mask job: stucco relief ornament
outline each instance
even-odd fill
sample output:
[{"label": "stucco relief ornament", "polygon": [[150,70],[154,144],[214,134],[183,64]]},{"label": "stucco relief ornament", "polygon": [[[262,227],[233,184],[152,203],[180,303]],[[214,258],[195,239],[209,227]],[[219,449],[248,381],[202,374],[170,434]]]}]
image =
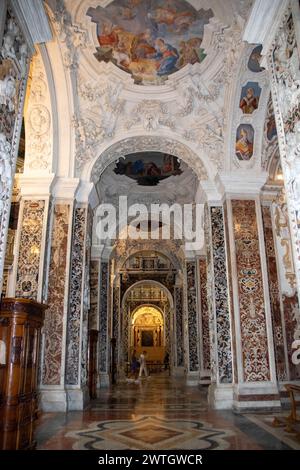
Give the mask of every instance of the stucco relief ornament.
[{"label": "stucco relief ornament", "polygon": [[191,125],[190,129],[183,132],[183,137],[187,140],[197,142],[200,148],[209,155],[210,159],[220,170],[223,166],[224,143],[223,130],[223,124],[218,120],[214,121],[203,126],[204,125],[200,126],[195,122]]},{"label": "stucco relief ornament", "polygon": [[16,82],[14,77],[10,75],[8,75],[2,80],[0,80],[0,105],[3,105],[7,107],[9,112],[14,112],[15,110],[15,106],[16,86]]},{"label": "stucco relief ornament", "polygon": [[1,51],[3,58],[7,58],[16,59],[16,55],[15,44],[16,40],[20,33],[20,31],[18,25],[14,22],[12,18],[10,18],[7,23],[7,29],[5,34],[3,38],[3,45]]},{"label": "stucco relief ornament", "polygon": [[0,218],[3,212],[5,202],[9,197],[9,193],[11,185],[11,161],[10,156],[11,146],[9,142],[7,141],[6,136],[2,133],[0,133]]},{"label": "stucco relief ornament", "polygon": [[[73,118],[73,124],[75,129],[76,147],[76,158],[78,167],[80,167],[94,156],[93,151],[99,144],[106,139],[114,137],[116,127],[119,116],[123,113],[125,101],[119,97],[123,88],[123,83],[112,84],[108,84],[99,90],[99,86],[95,85],[80,83],[78,91],[83,102],[81,108],[81,113]],[[93,103],[93,107],[89,104],[88,110],[85,106],[84,100]],[[92,118],[90,112],[98,116],[98,118]]]},{"label": "stucco relief ornament", "polygon": [[146,131],[150,131],[155,130],[160,126],[165,126],[173,129],[175,128],[175,124],[170,115],[167,104],[162,102],[158,100],[144,100],[134,107],[131,113],[132,117],[125,122],[125,126],[128,130],[132,127],[136,125],[141,123]]},{"label": "stucco relief ornament", "polygon": [[76,25],[72,25],[72,19],[64,4],[64,0],[57,0],[53,16],[53,23],[56,33],[60,37],[60,42],[64,45],[63,52],[63,59],[64,63],[67,68],[77,70],[78,66],[79,52],[79,48],[87,46],[87,33]]},{"label": "stucco relief ornament", "polygon": [[28,121],[29,125],[28,140],[29,143],[28,148],[29,154],[28,156],[30,161],[29,166],[34,169],[41,168],[46,169],[48,166],[49,158],[51,150],[51,145],[49,137],[50,126],[51,124],[51,119],[49,111],[44,105],[40,104],[34,106],[29,113]]}]

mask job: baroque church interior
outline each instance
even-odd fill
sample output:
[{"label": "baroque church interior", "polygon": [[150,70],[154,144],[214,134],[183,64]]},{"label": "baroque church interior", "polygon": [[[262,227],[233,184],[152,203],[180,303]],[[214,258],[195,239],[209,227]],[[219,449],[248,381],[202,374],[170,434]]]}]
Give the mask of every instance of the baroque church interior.
[{"label": "baroque church interior", "polygon": [[[0,449],[257,449],[300,449],[299,405],[300,381],[300,35],[300,2],[294,0],[0,0],[0,265],[1,299],[0,322]],[[138,377],[144,362],[147,374]],[[140,359],[133,369],[133,355]]]}]

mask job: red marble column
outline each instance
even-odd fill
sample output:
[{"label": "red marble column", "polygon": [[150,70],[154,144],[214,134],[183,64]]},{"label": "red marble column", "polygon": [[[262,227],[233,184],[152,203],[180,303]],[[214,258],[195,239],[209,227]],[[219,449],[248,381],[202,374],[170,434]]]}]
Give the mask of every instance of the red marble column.
[{"label": "red marble column", "polygon": [[267,272],[267,264],[264,239],[261,208],[259,198],[251,199],[232,199],[227,201],[228,230],[229,234],[232,276],[234,317],[235,325],[235,335],[233,339],[235,346],[237,378],[235,376],[234,407],[240,409],[280,406],[279,393],[277,388],[271,313]]}]

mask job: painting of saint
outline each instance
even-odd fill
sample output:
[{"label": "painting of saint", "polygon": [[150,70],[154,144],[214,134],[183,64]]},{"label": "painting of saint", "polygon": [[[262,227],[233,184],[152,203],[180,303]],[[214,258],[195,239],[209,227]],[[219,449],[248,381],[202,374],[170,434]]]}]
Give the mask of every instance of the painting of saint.
[{"label": "painting of saint", "polygon": [[262,46],[260,45],[254,48],[251,53],[248,62],[248,67],[250,71],[257,73],[261,72],[265,69],[260,66],[260,65]]},{"label": "painting of saint", "polygon": [[252,126],[248,124],[241,124],[237,130],[236,138],[235,151],[237,158],[242,161],[246,161],[250,160],[253,155],[254,130]]},{"label": "painting of saint", "polygon": [[150,186],[154,186],[158,184],[160,180],[173,176],[179,175],[183,172],[180,168],[180,161],[175,157],[171,155],[158,152],[144,152],[142,153],[137,153],[126,156],[125,159],[120,159],[117,163],[114,169],[114,172],[119,175],[124,175],[132,179],[135,179],[139,185]]},{"label": "painting of saint", "polygon": [[200,47],[203,39],[204,27],[213,16],[212,10],[196,10],[190,3],[183,0],[151,0],[114,0],[105,7],[89,8],[86,13],[96,25],[97,30],[97,42],[95,56],[98,61],[111,62],[123,70],[131,74],[136,84],[162,84],[168,76],[188,64],[202,63],[206,56],[204,49]]},{"label": "painting of saint", "polygon": [[277,136],[277,131],[275,117],[273,113],[268,119],[266,123],[266,131],[267,139],[270,141],[272,141],[275,136]]},{"label": "painting of saint", "polygon": [[240,105],[239,106],[242,110],[244,114],[252,114],[254,110],[256,110],[258,107],[261,91],[261,89],[258,84],[257,82],[248,82],[242,89],[240,101]]},{"label": "painting of saint", "polygon": [[154,345],[154,341],[153,330],[142,330],[142,337],[141,346],[144,347],[153,347]]}]

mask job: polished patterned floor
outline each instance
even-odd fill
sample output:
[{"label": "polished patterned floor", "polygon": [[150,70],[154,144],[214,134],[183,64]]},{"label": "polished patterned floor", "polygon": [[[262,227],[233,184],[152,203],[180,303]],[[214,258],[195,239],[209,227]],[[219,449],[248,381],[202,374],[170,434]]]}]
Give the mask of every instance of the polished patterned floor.
[{"label": "polished patterned floor", "polygon": [[273,428],[272,423],[274,416],[282,416],[288,413],[274,414],[235,414],[230,411],[217,411],[207,408],[206,389],[185,386],[183,382],[161,375],[144,379],[139,385],[134,383],[118,385],[108,390],[101,390],[101,398],[92,401],[88,409],[82,412],[56,413],[47,413],[42,415],[38,423],[37,430],[38,449],[121,450],[125,449],[156,450],[179,449],[251,449],[255,450],[266,449],[300,449],[300,444],[295,434],[286,433],[283,428]]}]

